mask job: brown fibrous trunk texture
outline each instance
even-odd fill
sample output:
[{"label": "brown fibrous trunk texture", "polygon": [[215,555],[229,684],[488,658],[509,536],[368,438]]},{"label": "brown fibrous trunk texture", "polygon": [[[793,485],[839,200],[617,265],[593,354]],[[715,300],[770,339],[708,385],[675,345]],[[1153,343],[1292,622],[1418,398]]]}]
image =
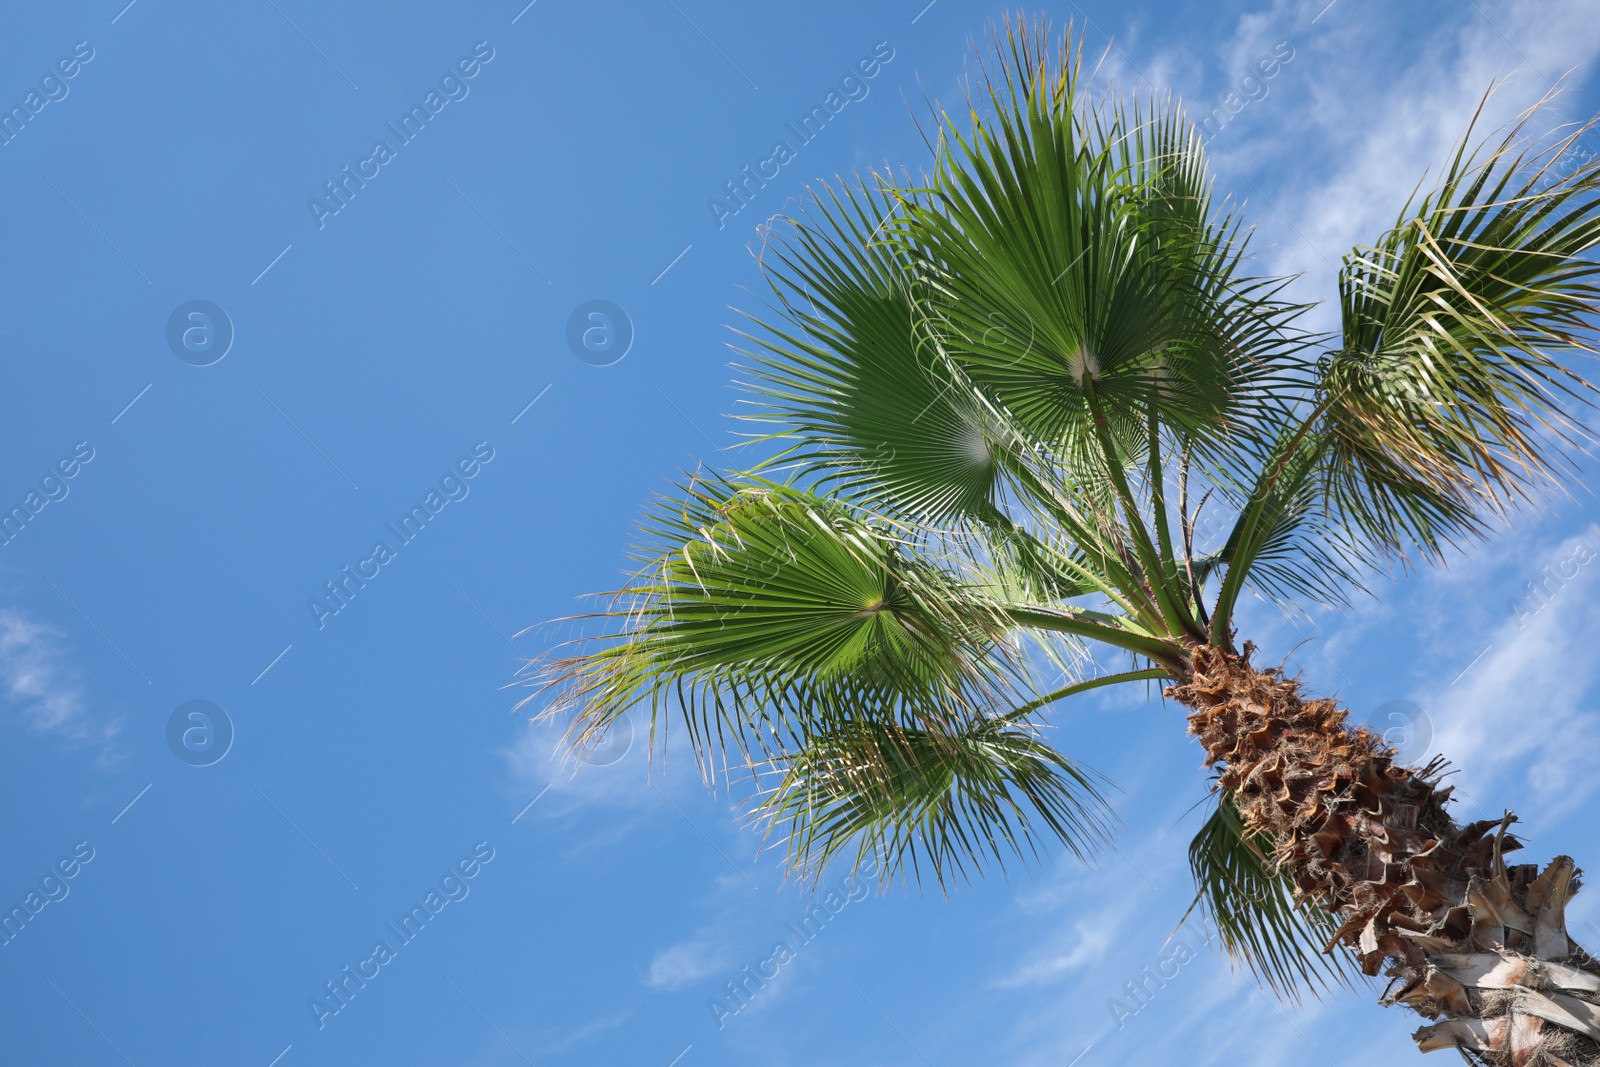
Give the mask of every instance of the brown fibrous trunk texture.
[{"label": "brown fibrous trunk texture", "polygon": [[1167,693],[1190,710],[1188,722],[1251,833],[1269,833],[1300,897],[1330,913],[1340,925],[1326,949],[1349,948],[1364,974],[1390,978],[1382,1002],[1408,1006],[1433,1022],[1413,1034],[1421,1051],[1458,1049],[1469,1061],[1496,1067],[1600,1067],[1600,965],[1567,936],[1566,906],[1579,887],[1579,873],[1570,857],[1557,857],[1544,867],[1506,864],[1503,856],[1521,846],[1507,831],[1513,815],[1459,825],[1446,808],[1452,790],[1440,784],[1447,767],[1441,759],[1417,769],[1396,763],[1394,749],[1366,726],[1352,726],[1336,700],[1307,698],[1296,679],[1250,666],[1251,644],[1242,655],[1203,646],[1192,651],[1191,678]]}]

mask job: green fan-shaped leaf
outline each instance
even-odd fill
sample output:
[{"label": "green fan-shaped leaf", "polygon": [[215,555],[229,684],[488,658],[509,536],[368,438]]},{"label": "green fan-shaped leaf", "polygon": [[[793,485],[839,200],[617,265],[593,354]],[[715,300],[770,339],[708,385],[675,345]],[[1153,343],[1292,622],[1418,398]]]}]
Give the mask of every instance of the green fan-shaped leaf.
[{"label": "green fan-shaped leaf", "polygon": [[1594,390],[1558,357],[1594,353],[1595,328],[1600,319],[1600,264],[1592,253],[1600,241],[1600,160],[1593,160],[1552,183],[1541,165],[1519,151],[1521,123],[1487,152],[1473,149],[1470,129],[1436,190],[1427,195],[1375,244],[1347,255],[1340,278],[1343,344],[1323,365],[1326,419],[1331,432],[1329,487],[1333,505],[1379,547],[1394,554],[1413,546],[1434,557],[1450,542],[1483,532],[1484,517],[1561,476],[1577,427],[1570,409],[1592,397]]},{"label": "green fan-shaped leaf", "polygon": [[1274,844],[1268,836],[1249,837],[1230,797],[1218,792],[1217,806],[1189,845],[1189,861],[1197,892],[1192,908],[1201,907],[1216,925],[1225,952],[1280,995],[1296,1000],[1305,992],[1316,994],[1335,987],[1352,985],[1354,970],[1342,955],[1323,953],[1339,924],[1313,903],[1296,901],[1289,874],[1272,857]]},{"label": "green fan-shaped leaf", "polygon": [[714,479],[693,481],[652,509],[638,555],[644,563],[607,617],[619,627],[600,639],[602,647],[554,663],[551,682],[558,691],[557,706],[580,709],[575,725],[579,743],[602,732],[614,718],[644,700],[656,714],[675,703],[685,714],[692,738],[702,755],[731,746],[742,751],[763,750],[792,727],[804,737],[812,699],[829,694],[879,694],[878,699],[899,699],[933,717],[969,713],[964,706],[990,688],[1008,692],[1014,667],[1002,640],[1010,622],[951,574],[918,557],[892,527],[866,521],[846,505],[799,488],[749,478],[736,482]]},{"label": "green fan-shaped leaf", "polygon": [[1245,383],[1262,370],[1279,375],[1258,349],[1286,310],[1233,278],[1243,247],[1234,247],[1227,218],[1213,221],[1199,140],[1172,102],[1144,113],[1082,98],[1076,57],[1053,58],[1019,34],[1002,57],[1000,78],[987,81],[989,109],[964,133],[948,121],[932,189],[906,199],[904,219],[885,228],[918,266],[929,337],[1035,438],[1056,449],[1097,437],[1089,428],[1098,418],[1130,454],[1148,450],[1147,409],[1157,407],[1161,425],[1211,437],[1225,429],[1224,413],[1246,396]]},{"label": "green fan-shaped leaf", "polygon": [[866,182],[836,190],[824,184],[814,206],[765,249],[762,265],[778,301],[776,317],[747,334],[758,413],[745,417],[776,427],[776,436],[799,442],[785,459],[848,494],[877,502],[922,522],[971,515],[991,507],[999,470],[993,452],[1004,445],[1005,430],[985,412],[969,385],[916,339],[906,256],[875,236],[900,205],[889,193]]},{"label": "green fan-shaped leaf", "polygon": [[783,833],[790,865],[813,873],[854,845],[853,864],[875,859],[880,879],[932,877],[941,885],[969,878],[992,865],[1003,869],[1010,856],[1036,857],[1042,844],[1058,841],[1081,859],[1091,855],[1107,840],[1115,821],[1096,776],[1047,745],[1023,714],[974,718],[952,730],[909,728],[871,717],[856,717],[834,729],[814,735],[805,747],[772,761],[781,778],[757,811],[758,817]]}]

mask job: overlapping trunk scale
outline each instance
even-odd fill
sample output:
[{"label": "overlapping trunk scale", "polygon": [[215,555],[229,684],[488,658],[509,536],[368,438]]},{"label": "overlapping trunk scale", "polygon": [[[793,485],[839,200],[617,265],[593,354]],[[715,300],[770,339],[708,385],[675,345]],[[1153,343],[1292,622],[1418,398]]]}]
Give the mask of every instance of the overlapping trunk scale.
[{"label": "overlapping trunk scale", "polygon": [[1348,945],[1366,974],[1390,977],[1383,1003],[1407,1005],[1432,1022],[1413,1035],[1421,1051],[1456,1049],[1489,1067],[1595,1067],[1600,1064],[1600,966],[1566,932],[1565,909],[1580,884],[1572,858],[1559,856],[1546,865],[1506,865],[1504,855],[1521,846],[1507,831],[1514,816],[1459,825],[1445,808],[1452,789],[1439,785],[1446,764],[1438,759],[1419,769],[1400,765],[1383,739],[1364,726],[1351,726],[1336,700],[1304,698],[1297,680],[1251,666],[1248,643],[1242,656],[1206,646],[1194,649],[1191,680],[1167,692],[1190,710],[1189,727],[1205,748],[1207,764],[1221,769],[1220,787],[1232,794],[1248,831],[1270,833],[1299,893],[1334,915],[1341,924],[1329,948]]}]

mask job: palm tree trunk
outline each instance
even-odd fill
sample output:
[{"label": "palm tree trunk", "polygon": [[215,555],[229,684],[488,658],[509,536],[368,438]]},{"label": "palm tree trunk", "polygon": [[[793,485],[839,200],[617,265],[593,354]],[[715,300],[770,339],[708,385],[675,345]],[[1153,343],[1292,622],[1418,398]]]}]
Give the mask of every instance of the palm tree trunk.
[{"label": "palm tree trunk", "polygon": [[1221,766],[1220,787],[1232,794],[1249,830],[1270,832],[1302,898],[1315,901],[1342,923],[1327,949],[1348,945],[1366,975],[1391,978],[1382,1003],[1406,1005],[1434,1022],[1413,1034],[1422,1052],[1457,1048],[1469,1062],[1502,1067],[1595,1067],[1600,1064],[1600,964],[1568,937],[1564,909],[1580,884],[1573,860],[1561,855],[1541,871],[1536,864],[1506,866],[1503,856],[1521,845],[1506,832],[1514,816],[1459,825],[1445,809],[1451,790],[1439,784],[1446,765],[1439,758],[1420,769],[1395,764],[1393,749],[1367,727],[1347,725],[1347,713],[1332,699],[1303,699],[1298,682],[1248,663],[1254,647],[1247,642],[1243,656],[1203,646],[1193,650],[1191,679],[1167,692],[1190,710],[1189,727],[1205,748],[1208,766]]}]

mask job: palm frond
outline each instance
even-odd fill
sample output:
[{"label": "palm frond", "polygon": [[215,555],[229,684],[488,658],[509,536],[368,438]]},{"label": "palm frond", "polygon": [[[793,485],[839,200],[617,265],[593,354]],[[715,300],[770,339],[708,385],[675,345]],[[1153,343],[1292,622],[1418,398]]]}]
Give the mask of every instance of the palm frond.
[{"label": "palm frond", "polygon": [[1332,506],[1385,553],[1399,555],[1412,548],[1436,558],[1447,544],[1484,533],[1487,521],[1566,475],[1581,432],[1575,413],[1595,391],[1566,363],[1573,355],[1593,355],[1600,304],[1600,266],[1592,252],[1600,241],[1600,161],[1591,161],[1552,183],[1542,165],[1519,148],[1532,113],[1487,149],[1476,147],[1470,128],[1437,187],[1374,244],[1347,255],[1340,278],[1343,343],[1322,365],[1327,427],[1332,431],[1327,482]]},{"label": "palm frond", "polygon": [[1197,893],[1190,909],[1201,908],[1216,926],[1225,952],[1281,996],[1297,1001],[1305,992],[1317,995],[1334,988],[1352,986],[1355,970],[1342,957],[1322,952],[1339,925],[1313,903],[1296,901],[1289,873],[1272,857],[1273,843],[1268,836],[1250,838],[1230,797],[1218,792],[1217,806],[1189,845],[1189,862]]},{"label": "palm frond", "polygon": [[1326,457],[1329,447],[1326,434],[1291,423],[1265,446],[1240,443],[1241,450],[1254,455],[1259,479],[1245,498],[1224,544],[1212,555],[1194,563],[1201,576],[1225,567],[1212,618],[1213,640],[1225,642],[1239,596],[1249,587],[1284,607],[1306,600],[1330,606],[1346,603],[1349,591],[1358,586],[1369,557],[1363,554],[1364,544],[1341,525],[1339,517],[1327,508],[1325,495]]},{"label": "palm frond", "polygon": [[817,724],[811,707],[830,699],[841,708],[852,698],[899,706],[931,721],[972,714],[971,708],[991,699],[1011,701],[1020,669],[1004,640],[1011,625],[1001,611],[952,574],[917,556],[901,531],[806,489],[748,477],[695,479],[653,508],[638,555],[644,565],[604,617],[616,627],[594,649],[552,663],[545,679],[557,694],[548,714],[576,708],[572,729],[579,746],[603,733],[613,719],[641,701],[651,705],[653,725],[672,705],[681,710],[698,755],[744,757],[803,740]]},{"label": "palm frond", "polygon": [[951,732],[902,727],[861,715],[857,713],[833,730],[815,734],[804,748],[774,760],[771,768],[782,776],[755,814],[771,830],[780,830],[791,868],[815,875],[832,859],[854,848],[853,865],[875,860],[881,881],[930,877],[942,886],[971,878],[991,866],[1004,870],[1010,858],[1036,859],[1044,845],[1058,843],[1080,858],[1092,857],[1112,832],[1116,820],[1102,793],[1101,779],[1045,743],[1024,713],[974,718]]},{"label": "palm frond", "polygon": [[[1071,535],[1097,559],[1109,561],[1122,548],[1170,634],[1199,635],[1176,553],[1162,467],[1180,449],[1219,478],[1237,467],[1238,444],[1277,424],[1314,382],[1305,339],[1290,327],[1303,308],[1280,299],[1285,280],[1251,278],[1244,271],[1246,241],[1229,212],[1214,210],[1199,139],[1173,100],[1128,108],[1084,94],[1078,53],[1052,54],[1044,37],[1022,32],[998,41],[999,74],[983,78],[986,99],[972,109],[968,130],[947,115],[931,186],[903,192],[904,212],[884,227],[885,237],[916,269],[921,334],[959,376],[968,378],[1020,445],[998,457],[1021,488],[1020,502],[1046,512],[1052,503],[1031,490],[1036,482],[1056,486],[1084,505]],[[1129,610],[1134,592],[1118,582]]]},{"label": "palm frond", "polygon": [[925,522],[970,516],[992,506],[999,470],[993,455],[1004,429],[986,415],[968,383],[916,342],[907,257],[875,237],[900,204],[876,183],[864,181],[837,189],[823,184],[814,205],[771,239],[762,256],[763,270],[778,303],[771,319],[751,318],[751,331],[743,332],[757,411],[743,417],[766,426],[778,440],[797,442],[782,460],[850,497]]}]

